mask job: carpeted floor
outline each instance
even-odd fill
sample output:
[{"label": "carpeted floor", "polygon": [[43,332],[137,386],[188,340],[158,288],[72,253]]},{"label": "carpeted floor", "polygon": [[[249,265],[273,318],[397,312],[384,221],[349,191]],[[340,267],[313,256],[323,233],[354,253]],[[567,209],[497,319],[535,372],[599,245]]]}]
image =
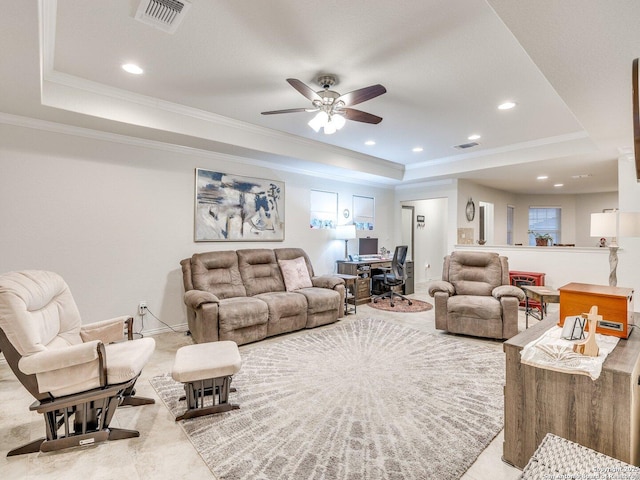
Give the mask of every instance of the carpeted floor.
[{"label": "carpeted floor", "polygon": [[[211,471],[221,480],[324,479],[364,480],[371,479],[459,479],[503,426],[504,357],[500,351],[443,336],[429,334],[380,320],[360,319],[310,331],[305,334],[242,350],[243,365],[232,384],[239,390],[231,395],[232,402],[241,404],[240,410],[179,422]],[[152,384],[173,415],[184,412],[184,402],[177,402],[185,390],[167,374],[150,379]]]}]

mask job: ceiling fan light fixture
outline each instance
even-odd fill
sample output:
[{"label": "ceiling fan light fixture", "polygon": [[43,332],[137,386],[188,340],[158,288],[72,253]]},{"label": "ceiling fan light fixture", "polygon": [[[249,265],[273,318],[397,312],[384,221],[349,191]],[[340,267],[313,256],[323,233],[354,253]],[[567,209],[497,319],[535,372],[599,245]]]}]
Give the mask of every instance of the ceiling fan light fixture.
[{"label": "ceiling fan light fixture", "polygon": [[324,132],[327,136],[328,135],[335,133],[337,130],[337,128],[334,122],[330,121],[329,121],[325,124],[324,128]]},{"label": "ceiling fan light fixture", "polygon": [[328,116],[326,112],[320,111],[307,123],[315,132],[319,132],[320,129],[325,126],[328,120]]},{"label": "ceiling fan light fixture", "polygon": [[312,108],[294,108],[262,112],[263,115],[268,115],[299,112],[319,112],[307,124],[316,132],[323,128],[325,134],[332,134],[343,127],[348,120],[371,124],[379,124],[383,118],[351,107],[386,93],[386,88],[378,84],[352,91],[343,95],[328,88],[337,83],[336,75],[322,75],[317,79],[323,90],[315,91],[310,87],[299,80],[294,78],[288,78],[287,82],[302,95],[312,102]]},{"label": "ceiling fan light fixture", "polygon": [[339,130],[345,125],[346,121],[346,120],[342,115],[338,114],[335,114],[331,116],[331,123],[336,126],[334,127],[338,130]]}]

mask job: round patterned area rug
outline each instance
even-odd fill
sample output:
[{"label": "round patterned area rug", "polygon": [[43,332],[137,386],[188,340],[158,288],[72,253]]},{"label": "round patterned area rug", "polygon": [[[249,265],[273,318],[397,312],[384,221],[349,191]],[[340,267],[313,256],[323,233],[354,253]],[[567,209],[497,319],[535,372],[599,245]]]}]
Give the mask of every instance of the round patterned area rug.
[{"label": "round patterned area rug", "polygon": [[[241,405],[239,410],[178,422],[218,480],[458,480],[503,427],[504,354],[498,349],[445,336],[430,334],[376,319],[357,319],[265,342],[240,347],[243,368],[232,379],[237,391],[230,395],[231,402]],[[167,374],[151,379],[151,383],[173,415],[179,415],[185,410],[184,388]]]},{"label": "round patterned area rug", "polygon": [[368,303],[368,306],[378,309],[388,311],[392,311],[405,313],[420,312],[427,311],[433,308],[431,304],[427,302],[412,299],[412,305],[409,305],[407,301],[396,297],[394,300],[394,306],[392,307],[388,298],[380,299],[375,303],[372,301]]}]

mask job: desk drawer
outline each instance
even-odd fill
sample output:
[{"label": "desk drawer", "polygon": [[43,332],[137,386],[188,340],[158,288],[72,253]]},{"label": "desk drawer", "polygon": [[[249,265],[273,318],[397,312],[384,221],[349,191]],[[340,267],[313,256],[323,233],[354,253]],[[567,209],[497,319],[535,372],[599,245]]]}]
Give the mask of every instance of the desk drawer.
[{"label": "desk drawer", "polygon": [[363,278],[356,280],[356,285],[357,297],[360,298],[370,296],[370,279],[368,278],[361,279]]}]

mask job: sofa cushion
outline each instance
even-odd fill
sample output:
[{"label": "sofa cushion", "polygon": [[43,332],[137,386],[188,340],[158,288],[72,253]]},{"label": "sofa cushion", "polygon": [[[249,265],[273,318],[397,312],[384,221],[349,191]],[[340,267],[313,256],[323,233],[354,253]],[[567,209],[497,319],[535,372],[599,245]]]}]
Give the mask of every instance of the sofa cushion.
[{"label": "sofa cushion", "polygon": [[501,318],[502,312],[500,301],[491,296],[456,295],[448,298],[448,313],[453,316],[485,319],[490,320]]},{"label": "sofa cushion", "polygon": [[315,274],[312,266],[311,261],[305,251],[301,248],[296,248],[289,247],[285,248],[273,249],[278,261],[283,260],[290,260],[302,257],[306,264],[309,274],[310,278],[313,278]]},{"label": "sofa cushion", "polygon": [[305,261],[303,257],[297,257],[299,258],[288,260],[278,260],[285,285],[286,291],[291,291],[312,287],[312,282]]},{"label": "sofa cushion", "polygon": [[296,291],[305,296],[308,306],[308,314],[311,315],[321,312],[330,311],[332,310],[338,312],[341,307],[340,304],[340,295],[339,291],[322,288],[310,287],[312,288],[304,288]]},{"label": "sofa cushion", "polygon": [[239,268],[240,274],[246,290],[247,295],[252,296],[263,293],[274,292],[281,292],[285,291],[285,287],[281,272],[274,253],[272,249],[245,249],[237,251]]},{"label": "sofa cushion", "polygon": [[304,295],[301,295],[296,292],[273,292],[269,293],[259,294],[253,298],[259,299],[265,302],[268,306],[269,314],[268,313],[269,321],[268,333],[270,335],[297,330],[302,328],[306,325],[307,313],[307,301]]},{"label": "sofa cushion", "polygon": [[219,329],[221,333],[227,332],[251,326],[265,324],[267,323],[269,315],[267,303],[259,299],[250,297],[234,297],[226,299],[220,301],[218,317],[219,325]]},{"label": "sofa cushion", "polygon": [[307,310],[307,302],[305,296],[297,294],[299,292],[275,292],[269,293],[260,294],[254,297],[263,301],[268,305],[270,319],[274,317],[274,316],[281,317],[296,315]]},{"label": "sofa cushion", "polygon": [[[491,296],[476,296],[456,295],[448,299],[448,310],[447,330],[450,332],[489,338],[503,338],[503,327],[502,312],[500,301]],[[513,299],[516,304],[517,300]]]},{"label": "sofa cushion", "polygon": [[194,289],[212,293],[220,299],[235,297],[246,297],[246,291],[239,271],[238,262],[238,258],[235,251],[223,251],[219,252],[211,252],[194,254],[191,259],[191,268],[192,280]]}]

